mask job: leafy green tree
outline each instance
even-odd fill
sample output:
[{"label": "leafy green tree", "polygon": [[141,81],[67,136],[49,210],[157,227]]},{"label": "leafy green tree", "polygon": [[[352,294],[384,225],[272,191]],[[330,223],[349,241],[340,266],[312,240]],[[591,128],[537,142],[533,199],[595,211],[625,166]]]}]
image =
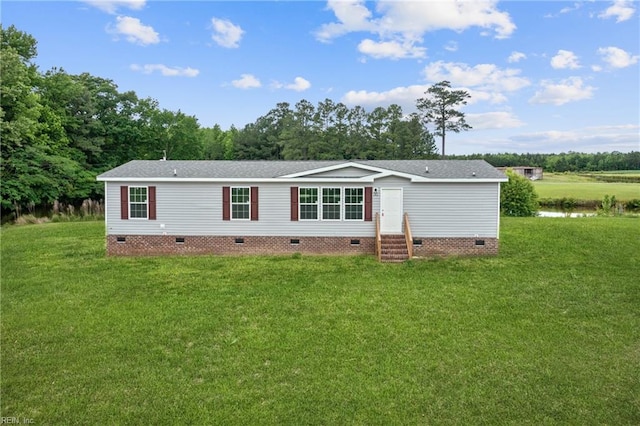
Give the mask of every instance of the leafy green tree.
[{"label": "leafy green tree", "polygon": [[202,143],[199,132],[199,125],[195,117],[186,115],[180,111],[175,112],[164,109],[153,113],[150,121],[151,131],[155,140],[154,148],[149,153],[151,157],[159,159],[163,157],[174,160],[196,160],[202,158]]},{"label": "leafy green tree", "polygon": [[512,169],[507,169],[506,174],[509,180],[506,182],[501,183],[501,209],[503,214],[507,216],[523,217],[536,216],[538,208],[537,194],[533,185],[527,178],[516,173]]},{"label": "leafy green tree", "polygon": [[60,118],[55,111],[42,103],[42,97],[34,89],[39,80],[37,69],[31,62],[37,52],[35,39],[12,26],[7,29],[0,27],[0,52],[2,59],[0,63],[0,90],[2,94],[0,102],[0,135],[2,142],[0,173],[2,184],[0,191],[2,209],[19,212],[22,206],[42,205],[64,197],[83,196],[91,185],[87,183],[91,179],[74,159],[69,157],[66,148],[67,140]]},{"label": "leafy green tree", "polygon": [[457,132],[470,130],[471,126],[466,123],[464,113],[455,109],[459,106],[467,104],[467,100],[470,96],[469,93],[463,90],[451,90],[451,86],[450,82],[445,80],[435,84],[427,89],[425,93],[427,96],[417,100],[417,109],[425,125],[429,123],[434,123],[435,127],[435,134],[441,137],[442,147],[441,156],[445,157],[445,138],[447,131]]}]

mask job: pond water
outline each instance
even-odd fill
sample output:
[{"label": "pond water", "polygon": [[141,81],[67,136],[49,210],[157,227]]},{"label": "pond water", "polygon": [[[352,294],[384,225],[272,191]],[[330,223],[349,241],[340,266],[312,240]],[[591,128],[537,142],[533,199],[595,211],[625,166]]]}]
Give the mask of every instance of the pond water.
[{"label": "pond water", "polygon": [[585,217],[596,216],[596,213],[592,211],[580,212],[571,212],[571,213],[559,211],[537,211],[537,217],[569,217],[573,218],[580,217]]}]

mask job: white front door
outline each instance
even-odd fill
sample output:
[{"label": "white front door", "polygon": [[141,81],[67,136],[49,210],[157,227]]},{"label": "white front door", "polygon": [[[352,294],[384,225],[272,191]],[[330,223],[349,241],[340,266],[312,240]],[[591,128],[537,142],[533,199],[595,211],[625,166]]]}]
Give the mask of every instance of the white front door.
[{"label": "white front door", "polygon": [[401,188],[381,188],[380,193],[380,226],[382,234],[402,234],[403,206],[403,194]]}]

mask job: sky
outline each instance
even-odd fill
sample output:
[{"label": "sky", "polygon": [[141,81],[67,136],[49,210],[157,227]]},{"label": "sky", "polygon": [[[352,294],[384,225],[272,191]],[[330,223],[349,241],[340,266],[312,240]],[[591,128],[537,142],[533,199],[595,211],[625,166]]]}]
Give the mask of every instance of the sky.
[{"label": "sky", "polygon": [[640,2],[624,0],[606,1],[367,1],[198,1],[194,2],[131,0],[105,1],[90,0],[61,2],[2,1],[1,21],[4,28],[12,24],[38,40],[38,55],[34,62],[42,72],[57,66],[72,74],[87,73],[113,81],[121,92],[132,90],[140,97],[157,99],[161,108],[195,116],[202,127],[241,128],[271,111],[279,102],[288,102],[292,108],[303,99],[316,105],[327,99],[352,107],[359,105],[368,110],[398,104],[406,115],[415,112],[416,100],[425,96],[427,88],[443,79],[472,96],[461,109],[473,130],[447,134],[447,154],[497,153],[621,152],[640,151]]}]

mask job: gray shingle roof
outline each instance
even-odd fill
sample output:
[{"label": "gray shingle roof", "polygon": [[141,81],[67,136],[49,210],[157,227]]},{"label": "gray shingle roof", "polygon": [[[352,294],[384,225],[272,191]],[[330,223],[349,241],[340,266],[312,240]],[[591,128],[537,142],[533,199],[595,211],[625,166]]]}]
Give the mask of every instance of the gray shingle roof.
[{"label": "gray shingle roof", "polygon": [[[354,163],[387,170],[394,172],[413,175],[434,180],[441,179],[494,179],[503,180],[505,175],[483,160],[344,160],[322,161],[194,161],[170,160],[166,161],[150,160],[134,160],[106,172],[98,176],[98,180],[105,180],[129,178],[139,179],[174,178],[174,169],[177,173],[175,178],[208,179],[214,180],[235,179],[269,179],[342,164]],[[427,166],[430,172],[424,171]]]}]

